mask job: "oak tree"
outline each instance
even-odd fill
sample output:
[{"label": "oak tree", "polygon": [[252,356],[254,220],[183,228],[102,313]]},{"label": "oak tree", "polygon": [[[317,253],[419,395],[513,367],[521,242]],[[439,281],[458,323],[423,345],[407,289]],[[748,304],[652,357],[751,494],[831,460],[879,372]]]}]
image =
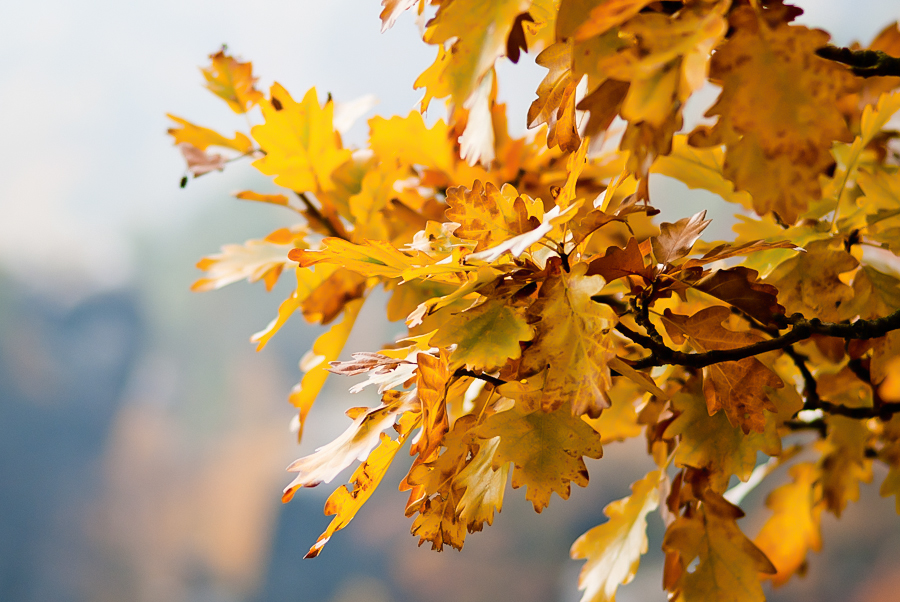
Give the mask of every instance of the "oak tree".
[{"label": "oak tree", "polygon": [[[900,504],[900,133],[900,27],[890,24],[865,48],[828,46],[829,34],[793,22],[802,10],[778,0],[382,0],[383,31],[408,10],[427,16],[422,35],[437,57],[413,84],[425,97],[409,115],[370,119],[367,146],[348,149],[335,126],[337,102],[312,90],[290,92],[277,83],[260,91],[251,64],[219,51],[203,71],[208,89],[256,124],[247,131],[219,133],[174,116],[170,132],[196,178],[244,157],[285,191],[279,194],[240,191],[236,197],[292,210],[296,223],[202,259],[196,290],[216,289],[240,280],[263,281],[269,290],[286,271],[297,284],[270,324],[252,337],[261,350],[293,315],[327,326],[302,364],[305,374],[290,396],[302,435],[311,406],[329,374],[366,376],[353,389],[372,401],[346,411],[351,424],[336,440],[293,463],[284,502],[307,487],[331,483],[349,466],[356,469],[328,498],[324,511],[335,518],[307,553],[312,558],[355,517],[395,461],[410,464],[400,489],[408,492],[412,534],[435,549],[462,548],[467,535],[491,524],[511,481],[539,511],[589,480],[584,458],[601,458],[603,445],[641,436],[658,468],[634,481],[631,495],[606,507],[607,520],[575,540],[570,555],[585,560],[579,582],[584,602],[614,600],[617,587],[631,581],[648,546],[646,517],[658,510],[666,520],[664,586],[676,601],[763,600],[762,580],[780,584],[803,572],[811,551],[819,551],[822,512],[839,516],[873,478],[873,463],[888,467],[879,492]],[[714,193],[738,213],[733,239],[708,241],[706,211],[667,223],[653,218],[668,199],[651,198],[648,181],[656,173]],[[510,135],[504,105],[497,102],[497,63],[520,61],[526,52],[548,71],[527,114],[528,136]],[[387,291],[386,320],[406,322],[407,335],[378,349],[343,349],[363,305],[377,288]],[[788,479],[768,494],[769,519],[753,539],[739,527],[741,496],[776,472]],[[704,125],[685,124],[684,106],[695,93],[711,86],[718,92]],[[421,114],[442,100],[448,118],[427,123]]]}]

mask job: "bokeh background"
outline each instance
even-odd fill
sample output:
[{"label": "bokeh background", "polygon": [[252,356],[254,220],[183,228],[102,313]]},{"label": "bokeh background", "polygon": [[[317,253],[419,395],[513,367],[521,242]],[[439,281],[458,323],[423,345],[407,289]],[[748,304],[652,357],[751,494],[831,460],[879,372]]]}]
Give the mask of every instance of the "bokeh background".
[{"label": "bokeh background", "polygon": [[[7,5],[0,23],[0,384],[0,600],[12,602],[77,601],[191,602],[348,601],[575,601],[579,563],[568,559],[567,548],[580,533],[603,520],[602,507],[627,493],[630,482],[644,474],[648,461],[640,442],[607,446],[603,460],[590,462],[591,484],[536,516],[519,491],[511,492],[493,527],[469,537],[464,552],[433,553],[409,535],[396,469],[350,527],[336,536],[317,560],[301,559],[330,520],[321,513],[330,486],[302,492],[287,506],[279,502],[287,463],[337,436],[347,425],[343,409],[375,401],[345,394],[348,383],[333,378],[310,416],[306,438],[298,448],[288,426],[294,411],[285,398],[300,376],[297,363],[318,333],[296,316],[260,355],[246,339],[269,321],[291,285],[289,277],[268,295],[260,285],[240,284],[202,295],[189,292],[196,260],[225,244],[258,237],[292,222],[290,213],[233,200],[234,189],[275,190],[246,163],[178,187],[185,165],[166,135],[166,111],[223,131],[243,128],[240,118],[202,88],[199,67],[223,44],[254,66],[263,88],[276,79],[297,97],[312,85],[342,101],[373,93],[381,103],[367,115],[408,113],[421,97],[410,85],[435,54],[423,44],[411,13],[380,35],[379,2],[288,0],[160,0],[148,2],[38,0]],[[770,600],[895,601],[900,587],[900,531],[892,500],[880,499],[873,485],[840,521],[824,520],[825,553],[811,556],[809,575],[771,594]],[[838,44],[870,40],[884,25],[900,17],[899,0],[801,0],[804,23],[830,30]],[[532,53],[515,68],[501,68],[501,98],[509,103],[510,123],[519,133],[543,70],[534,66]],[[620,602],[666,599],[660,589],[662,524],[656,519],[650,526],[651,548],[637,580],[619,591]],[[653,198],[673,219],[687,215],[710,199],[661,179],[653,182]],[[374,301],[346,349],[371,349],[397,332]],[[752,536],[761,525],[763,492],[746,499],[751,511],[742,526]],[[344,138],[352,144],[365,141],[364,118]]]}]

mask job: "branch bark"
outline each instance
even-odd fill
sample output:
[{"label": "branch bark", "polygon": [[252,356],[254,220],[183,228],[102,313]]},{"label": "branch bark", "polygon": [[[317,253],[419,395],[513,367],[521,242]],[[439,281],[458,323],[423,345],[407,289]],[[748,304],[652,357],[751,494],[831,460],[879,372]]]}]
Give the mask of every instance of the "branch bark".
[{"label": "branch bark", "polygon": [[855,75],[866,78],[876,76],[900,76],[900,58],[893,57],[882,51],[874,50],[853,50],[829,45],[817,50],[816,54],[823,58],[847,65]]}]

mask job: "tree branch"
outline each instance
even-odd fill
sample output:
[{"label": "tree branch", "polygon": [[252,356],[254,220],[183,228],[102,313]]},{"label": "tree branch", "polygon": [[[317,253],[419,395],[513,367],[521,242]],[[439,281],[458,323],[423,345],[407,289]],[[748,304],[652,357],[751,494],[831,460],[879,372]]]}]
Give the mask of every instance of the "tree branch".
[{"label": "tree branch", "polygon": [[817,50],[816,54],[822,58],[848,65],[854,74],[861,77],[886,76],[900,76],[900,58],[893,57],[882,51],[874,50],[854,50],[829,45]]},{"label": "tree branch", "polygon": [[328,232],[330,236],[343,239],[348,240],[347,234],[342,232],[327,218],[326,218],[312,202],[305,192],[296,192],[298,197],[304,205],[310,217],[321,224]]},{"label": "tree branch", "polygon": [[671,349],[653,336],[633,338],[629,333],[638,335],[629,329],[616,327],[622,334],[652,351],[651,355],[632,364],[635,370],[664,365],[681,365],[686,367],[699,368],[727,361],[737,361],[771,351],[781,349],[817,334],[846,339],[870,339],[880,337],[891,331],[900,329],[900,310],[884,317],[870,320],[858,320],[852,323],[826,323],[816,318],[808,320],[797,314],[784,320],[791,327],[790,331],[782,335],[743,347],[699,353],[686,353]]}]

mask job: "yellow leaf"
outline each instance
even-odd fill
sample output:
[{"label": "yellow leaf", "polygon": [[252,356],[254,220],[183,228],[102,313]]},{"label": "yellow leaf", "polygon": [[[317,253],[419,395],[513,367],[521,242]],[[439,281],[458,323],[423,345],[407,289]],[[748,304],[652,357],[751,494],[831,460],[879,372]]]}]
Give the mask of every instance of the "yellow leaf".
[{"label": "yellow leaf", "polygon": [[273,175],[276,184],[295,191],[329,191],[335,188],[330,176],[335,169],[350,158],[351,152],[343,148],[339,136],[333,127],[333,103],[327,102],[324,108],[320,107],[315,88],[310,89],[300,103],[295,102],[283,87],[276,83],[271,87],[271,100],[260,104],[266,123],[252,127],[251,133],[267,155],[253,163],[265,175]]},{"label": "yellow leaf", "polygon": [[386,473],[402,443],[393,440],[383,433],[380,433],[380,445],[368,455],[368,459],[358,467],[351,477],[353,489],[349,490],[343,485],[332,493],[326,501],[325,514],[336,516],[307,553],[306,558],[316,557],[335,532],[346,527],[373,493]]},{"label": "yellow leaf", "polygon": [[[695,514],[679,518],[669,526],[662,545],[667,554],[676,555],[679,575],[677,580],[669,588],[673,595],[670,599],[678,602],[711,601],[746,602],[764,602],[765,598],[759,579],[759,573],[775,574],[775,568],[762,551],[740,531],[734,520],[744,515],[739,509],[722,500],[719,504],[726,504],[732,513],[718,512],[704,503]],[[688,570],[695,560],[699,561],[693,571]]]},{"label": "yellow leaf", "polygon": [[572,482],[583,487],[588,484],[588,473],[582,457],[599,458],[602,454],[600,435],[581,419],[574,416],[566,407],[550,413],[539,410],[528,412],[517,403],[514,408],[491,415],[476,431],[478,438],[489,439],[499,436],[500,442],[493,460],[493,469],[500,469],[504,463],[513,462],[512,488],[527,487],[526,498],[532,502],[536,511],[541,512],[549,503],[551,495],[554,491],[563,499],[568,499]]},{"label": "yellow leaf", "polygon": [[587,18],[582,21],[575,31],[575,39],[579,41],[606,33],[609,30],[622,24],[639,13],[647,5],[654,0],[607,0],[600,2],[591,2],[598,5],[592,8]]},{"label": "yellow leaf", "polygon": [[422,430],[416,441],[411,445],[410,454],[418,454],[423,458],[428,458],[440,448],[443,438],[449,427],[446,404],[447,386],[451,377],[446,352],[442,350],[438,357],[427,353],[419,353],[417,357],[416,394],[419,404],[419,410],[421,414]]},{"label": "yellow leaf", "polygon": [[384,161],[394,159],[406,166],[419,165],[431,169],[439,170],[449,174],[453,172],[454,159],[449,127],[440,119],[431,128],[427,128],[420,113],[413,110],[407,117],[395,116],[389,119],[375,117],[369,120],[370,133],[369,145],[373,152]]},{"label": "yellow leaf", "polygon": [[673,406],[681,413],[665,430],[664,438],[681,437],[675,450],[674,460],[678,466],[708,469],[712,478],[724,489],[733,474],[743,481],[747,481],[756,465],[758,451],[773,457],[781,452],[781,441],[775,430],[774,414],[767,414],[763,433],[744,434],[739,427],[732,426],[723,411],[710,416],[704,398],[692,394],[680,393],[673,398]]},{"label": "yellow leaf", "polygon": [[566,167],[568,174],[566,182],[561,189],[555,200],[556,204],[565,210],[576,198],[576,185],[579,177],[584,169],[586,164],[587,152],[590,145],[590,139],[586,138],[582,142],[577,152],[571,154],[567,160]]},{"label": "yellow leaf", "polygon": [[318,337],[310,351],[301,363],[301,368],[307,372],[290,393],[289,400],[298,410],[299,423],[298,442],[302,437],[307,416],[315,400],[322,388],[329,374],[328,370],[329,362],[338,360],[356,321],[365,299],[356,299],[346,304],[342,321],[333,325],[327,332]]},{"label": "yellow leaf", "polygon": [[252,76],[252,62],[242,63],[220,50],[217,54],[210,55],[211,65],[202,69],[207,89],[226,101],[234,112],[240,114],[245,113],[262,99],[262,94],[253,87],[257,79]]},{"label": "yellow leaf", "polygon": [[[815,56],[815,50],[825,45],[829,37],[825,32],[783,22],[773,22],[775,15],[768,22],[750,6],[742,6],[733,11],[729,18],[733,33],[712,57],[710,77],[722,82],[723,92],[707,116],[719,115],[719,121],[711,131],[697,130],[692,135],[691,142],[706,146],[724,141],[727,145],[725,173],[738,189],[751,192],[756,213],[776,212],[786,223],[792,224],[804,213],[810,201],[817,200],[822,193],[817,178],[832,164],[831,149],[834,141],[849,142],[852,138],[838,107],[838,97],[853,85],[849,74],[835,63]],[[765,103],[758,102],[761,97],[768,98]]]},{"label": "yellow leaf", "polygon": [[724,152],[720,147],[698,148],[688,145],[685,135],[676,135],[673,140],[673,147],[670,154],[658,158],[654,163],[651,172],[660,174],[677,179],[692,189],[704,189],[718,195],[727,201],[738,203],[747,208],[751,207],[752,199],[746,191],[735,191],[733,183],[725,178],[723,173],[724,161]]},{"label": "yellow leaf", "polygon": [[480,0],[450,0],[442,3],[435,17],[428,23],[424,38],[430,44],[443,44],[455,39],[441,74],[448,86],[454,102],[458,106],[463,106],[478,86],[482,79],[493,67],[495,61],[506,53],[507,40],[517,16],[528,10],[531,0],[500,0],[492,2],[484,2]]},{"label": "yellow leaf", "polygon": [[248,137],[238,131],[231,140],[208,128],[195,125],[183,119],[170,114],[166,115],[182,127],[168,129],[168,133],[173,136],[175,145],[184,143],[189,144],[201,150],[205,150],[210,146],[216,146],[233,149],[241,153],[249,153],[252,148],[252,143]]},{"label": "yellow leaf", "polygon": [[603,411],[598,419],[582,418],[601,434],[601,441],[604,445],[614,441],[621,441],[635,437],[641,434],[643,427],[639,424],[635,403],[641,396],[641,389],[637,383],[624,377],[615,380],[612,388],[607,392],[611,402],[611,406]]},{"label": "yellow leaf", "polygon": [[538,65],[546,67],[549,71],[537,89],[538,98],[532,102],[527,115],[527,124],[530,129],[546,123],[549,129],[548,148],[559,146],[562,151],[571,152],[577,150],[581,142],[575,121],[575,91],[583,75],[573,70],[573,45],[571,41],[553,43],[535,58]]},{"label": "yellow leaf", "polygon": [[460,520],[465,523],[469,532],[481,531],[485,522],[491,526],[495,511],[499,512],[502,508],[504,495],[509,473],[509,463],[505,463],[497,469],[493,468],[493,459],[500,442],[500,437],[495,437],[487,441],[481,441],[478,450],[467,465],[458,474],[454,482],[465,489],[456,507]]},{"label": "yellow leaf", "polygon": [[822,507],[818,500],[821,493],[821,487],[817,482],[820,476],[813,463],[801,463],[791,467],[789,472],[792,481],[772,491],[766,500],[766,504],[774,513],[764,525],[754,541],[772,562],[777,569],[777,573],[769,577],[776,586],[784,583],[795,573],[801,574],[805,571],[807,554],[809,550],[817,552],[821,549],[820,523]]},{"label": "yellow leaf", "polygon": [[295,270],[297,278],[297,286],[291,295],[279,307],[277,316],[263,330],[256,333],[251,337],[250,341],[258,343],[257,351],[261,350],[290,317],[302,304],[338,267],[324,264],[314,270],[301,268]]},{"label": "yellow leaf", "polygon": [[504,184],[501,190],[489,182],[485,185],[476,179],[471,190],[461,186],[448,189],[446,202],[448,206],[445,213],[448,220],[459,224],[452,233],[460,239],[477,241],[474,251],[480,251],[521,234],[535,230],[540,224],[543,213],[542,203],[527,196],[521,196],[511,184]]},{"label": "yellow leaf", "polygon": [[[435,261],[426,254],[417,251],[414,255],[405,254],[387,242],[366,240],[360,245],[338,238],[325,238],[321,249],[316,250],[296,249],[290,257],[304,267],[320,264],[328,264],[340,266],[353,271],[365,277],[378,276],[389,278],[399,278],[432,275],[444,275],[437,279],[455,282],[456,278],[447,275],[460,271],[466,271],[467,267],[451,264],[436,265]],[[414,273],[418,268],[420,273]]]},{"label": "yellow leaf", "polygon": [[822,453],[819,465],[821,473],[820,479],[826,508],[839,518],[848,502],[859,500],[859,486],[861,482],[868,483],[872,478],[872,462],[865,454],[873,435],[864,423],[859,420],[837,415],[830,415],[825,418],[828,425],[828,437],[824,442],[820,442],[818,446]]},{"label": "yellow leaf", "polygon": [[540,320],[537,324],[538,334],[532,346],[527,349],[522,360],[523,373],[536,373],[548,369],[540,404],[545,411],[553,410],[565,404],[577,415],[587,414],[595,419],[609,404],[605,394],[612,384],[608,363],[615,355],[614,344],[611,332],[617,321],[616,313],[608,306],[593,302],[590,297],[599,293],[605,283],[601,276],[584,276],[588,265],[580,262],[567,273],[561,271],[546,280],[541,288],[538,301],[529,309],[529,313]]},{"label": "yellow leaf", "polygon": [[239,199],[268,203],[297,209],[298,207],[293,206],[287,196],[280,194],[263,194],[248,190],[237,192],[234,196]]},{"label": "yellow leaf", "polygon": [[312,454],[299,459],[288,466],[287,471],[298,473],[294,479],[284,490],[282,498],[284,502],[290,501],[298,489],[305,487],[309,488],[331,482],[337,475],[356,461],[364,461],[379,442],[382,432],[394,424],[398,415],[408,410],[415,409],[414,397],[409,394],[386,397],[386,402],[374,408],[364,410],[343,433],[331,442],[319,448]]},{"label": "yellow leaf", "polygon": [[519,342],[532,340],[535,332],[526,322],[522,313],[509,305],[509,297],[505,298],[491,298],[477,306],[455,315],[442,325],[439,330],[430,340],[430,344],[437,347],[448,347],[454,344],[457,346],[451,355],[451,368],[455,369],[464,366],[470,369],[490,372],[501,367],[510,359],[517,359],[521,354]]},{"label": "yellow leaf", "polygon": [[573,559],[587,559],[579,577],[579,590],[585,590],[580,602],[614,602],[617,588],[632,581],[638,569],[641,557],[648,549],[646,516],[659,506],[659,487],[662,476],[656,469],[632,485],[632,495],[606,505],[604,512],[609,519],[606,523],[595,527],[580,536],[572,545],[570,554]]},{"label": "yellow leaf", "polygon": [[264,280],[267,290],[271,290],[285,266],[297,265],[286,256],[290,250],[304,246],[305,230],[292,231],[285,228],[275,232],[261,240],[249,240],[242,245],[223,245],[221,253],[205,257],[196,264],[198,268],[207,272],[208,276],[197,281],[190,288],[195,291],[204,291],[215,290],[245,278],[250,282]]},{"label": "yellow leaf", "polygon": [[857,267],[858,261],[851,255],[842,249],[829,249],[830,241],[818,241],[807,245],[805,253],[800,253],[779,265],[766,279],[766,283],[774,285],[779,290],[778,301],[785,307],[787,315],[799,312],[810,318],[814,317],[824,321],[837,322],[848,318],[846,306],[854,296],[853,288],[843,282],[838,276]]}]

